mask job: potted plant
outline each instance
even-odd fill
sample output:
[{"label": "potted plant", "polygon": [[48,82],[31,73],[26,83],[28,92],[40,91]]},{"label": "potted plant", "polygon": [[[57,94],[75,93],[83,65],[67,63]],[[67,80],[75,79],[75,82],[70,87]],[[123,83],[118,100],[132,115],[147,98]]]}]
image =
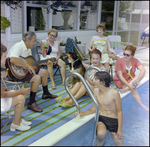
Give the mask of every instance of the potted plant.
[{"label": "potted plant", "polygon": [[11,22],[6,18],[8,17],[5,17],[1,16],[1,30],[5,30],[7,28],[11,26]]},{"label": "potted plant", "polygon": [[75,38],[75,42],[78,44],[81,44],[81,41],[78,41],[76,36],[73,38]]},{"label": "potted plant", "polygon": [[62,41],[61,43],[60,41],[60,46],[65,46],[67,44]]}]

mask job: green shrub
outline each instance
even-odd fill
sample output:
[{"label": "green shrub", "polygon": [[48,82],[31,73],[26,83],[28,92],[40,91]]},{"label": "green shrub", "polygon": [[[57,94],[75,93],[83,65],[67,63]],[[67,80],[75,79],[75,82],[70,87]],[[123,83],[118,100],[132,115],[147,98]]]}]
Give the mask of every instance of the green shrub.
[{"label": "green shrub", "polygon": [[1,16],[1,30],[5,30],[7,28],[11,26],[11,24],[9,20],[8,21],[7,17],[5,17]]}]

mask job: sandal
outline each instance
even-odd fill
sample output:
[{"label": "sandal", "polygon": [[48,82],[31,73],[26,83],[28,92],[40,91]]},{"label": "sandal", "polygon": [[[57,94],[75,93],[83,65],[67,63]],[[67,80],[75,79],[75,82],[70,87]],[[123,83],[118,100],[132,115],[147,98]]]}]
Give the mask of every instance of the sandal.
[{"label": "sandal", "polygon": [[73,105],[68,105],[66,101],[62,101],[64,102],[60,103],[60,107],[61,106],[66,108],[67,107],[72,107],[74,105],[72,104]]},{"label": "sandal", "polygon": [[60,95],[58,98],[55,98],[56,101],[61,104],[64,100],[63,99]]},{"label": "sandal", "polygon": [[69,105],[65,102],[67,101],[64,101],[59,105],[65,108],[69,107]]}]

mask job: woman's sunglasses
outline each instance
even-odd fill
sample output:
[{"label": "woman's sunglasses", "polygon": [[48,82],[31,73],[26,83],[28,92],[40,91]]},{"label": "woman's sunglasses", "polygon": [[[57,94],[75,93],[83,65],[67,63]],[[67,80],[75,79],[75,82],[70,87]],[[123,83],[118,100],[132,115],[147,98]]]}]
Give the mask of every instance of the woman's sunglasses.
[{"label": "woman's sunglasses", "polygon": [[132,54],[127,54],[123,53],[123,55],[128,57]]}]

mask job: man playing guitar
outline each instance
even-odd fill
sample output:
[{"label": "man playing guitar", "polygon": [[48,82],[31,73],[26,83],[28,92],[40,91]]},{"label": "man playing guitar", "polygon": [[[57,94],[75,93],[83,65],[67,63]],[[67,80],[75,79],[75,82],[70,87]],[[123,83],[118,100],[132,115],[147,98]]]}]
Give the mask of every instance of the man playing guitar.
[{"label": "man playing guitar", "polygon": [[[31,50],[36,43],[36,34],[33,32],[28,32],[23,35],[23,40],[17,43],[11,47],[8,53],[7,57],[11,58],[10,59],[10,63],[21,68],[28,70],[28,73],[26,77],[22,79],[19,80],[23,82],[28,81],[31,83],[30,99],[28,104],[27,105],[28,109],[30,109],[36,112],[40,112],[44,111],[40,108],[38,106],[35,101],[35,97],[39,86],[42,80],[43,92],[42,99],[46,99],[49,98],[53,99],[59,96],[55,95],[52,95],[48,90],[48,74],[47,70],[38,67],[36,71],[34,69],[30,64],[21,60],[20,57],[24,57],[25,58],[29,56],[32,56]],[[49,59],[46,64],[45,62],[46,65],[51,63],[51,61]],[[8,79],[11,80],[15,80],[13,79],[12,79],[8,74]]]}]

